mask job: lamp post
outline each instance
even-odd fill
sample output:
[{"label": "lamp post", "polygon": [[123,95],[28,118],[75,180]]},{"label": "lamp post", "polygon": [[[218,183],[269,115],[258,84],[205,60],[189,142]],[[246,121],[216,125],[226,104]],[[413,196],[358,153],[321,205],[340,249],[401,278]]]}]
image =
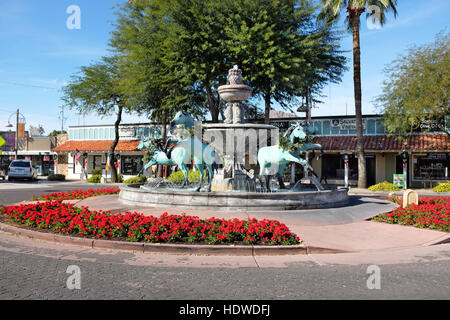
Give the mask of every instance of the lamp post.
[{"label": "lamp post", "polygon": [[15,160],[19,159],[18,158],[18,152],[19,144],[18,146],[19,132],[19,123],[24,124],[25,124],[25,118],[19,111],[19,109],[17,109],[17,111],[9,116],[8,122],[5,127],[10,128],[14,127],[13,126],[10,121],[12,116],[16,115],[16,122],[15,141]]},{"label": "lamp post", "polygon": [[407,182],[408,184],[407,175],[407,163],[409,156],[408,152],[405,150],[402,151],[401,157],[403,161],[403,166],[404,184],[404,189],[407,189]]}]

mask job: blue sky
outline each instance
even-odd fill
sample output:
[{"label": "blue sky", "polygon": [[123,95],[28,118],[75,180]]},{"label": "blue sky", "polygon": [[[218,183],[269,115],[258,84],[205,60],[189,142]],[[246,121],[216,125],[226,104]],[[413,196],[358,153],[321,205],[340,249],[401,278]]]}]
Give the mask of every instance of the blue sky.
[{"label": "blue sky", "polygon": [[[62,104],[60,89],[81,66],[90,64],[109,52],[107,45],[114,17],[112,8],[114,4],[124,2],[124,0],[43,0],[39,1],[27,0],[0,0],[0,131],[3,130],[10,114],[18,108],[25,117],[28,125],[43,125],[47,133],[60,128],[59,108]],[[389,13],[387,24],[381,29],[369,29],[364,17],[361,22],[363,114],[377,113],[372,101],[381,93],[381,84],[384,78],[383,67],[413,44],[419,45],[433,41],[436,34],[442,30],[448,31],[448,17],[450,13],[450,2],[446,0],[399,0],[397,20]],[[349,69],[345,74],[341,83],[325,86],[323,103],[313,110],[313,116],[330,115],[354,114],[352,59],[352,39],[349,33],[340,42],[349,59]],[[79,117],[72,111],[66,109],[67,125],[106,123],[114,123],[112,118],[100,119],[94,115]],[[65,12],[70,5],[78,5],[81,10],[81,30],[69,30],[66,25],[69,14]],[[138,122],[146,120],[132,115],[126,115],[123,122]]]}]

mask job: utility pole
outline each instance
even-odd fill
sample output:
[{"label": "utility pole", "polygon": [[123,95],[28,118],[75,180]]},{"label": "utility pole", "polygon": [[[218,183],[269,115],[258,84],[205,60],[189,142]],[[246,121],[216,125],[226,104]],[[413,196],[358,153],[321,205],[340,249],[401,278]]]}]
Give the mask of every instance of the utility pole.
[{"label": "utility pole", "polygon": [[61,121],[61,134],[64,130],[64,124],[65,120],[66,120],[68,119],[64,117],[64,106],[61,106],[60,109],[61,109],[60,114],[61,114],[59,118]]},{"label": "utility pole", "polygon": [[19,145],[18,141],[19,133],[18,135],[19,123],[19,109],[17,109],[16,118],[16,124],[15,141],[15,160],[18,160],[18,149]]}]

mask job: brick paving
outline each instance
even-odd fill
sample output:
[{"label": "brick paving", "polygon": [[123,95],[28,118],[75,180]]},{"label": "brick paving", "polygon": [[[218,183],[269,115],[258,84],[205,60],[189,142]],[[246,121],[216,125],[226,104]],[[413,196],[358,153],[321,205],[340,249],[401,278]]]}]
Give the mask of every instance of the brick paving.
[{"label": "brick paving", "polygon": [[[260,262],[252,261],[252,257],[203,257],[148,255],[129,252],[93,250],[33,241],[0,233],[0,299],[134,299],[168,300],[175,299],[213,300],[230,299],[393,299],[447,299],[450,295],[450,245],[437,246],[432,253],[423,252],[419,262],[380,265],[381,275],[381,290],[371,290],[367,288],[367,265],[344,265],[336,263],[325,264],[326,255],[315,256],[289,257],[283,267],[277,268],[271,263],[266,267],[257,266],[277,257],[261,258]],[[69,290],[65,284],[70,275],[65,272],[70,265],[78,265],[81,271],[81,290]],[[342,257],[346,254],[329,255]]]}]

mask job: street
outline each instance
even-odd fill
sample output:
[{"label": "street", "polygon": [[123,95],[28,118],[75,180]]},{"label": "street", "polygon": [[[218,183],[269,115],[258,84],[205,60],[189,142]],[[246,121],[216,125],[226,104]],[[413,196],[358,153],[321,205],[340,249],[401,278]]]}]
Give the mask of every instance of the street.
[{"label": "street", "polygon": [[[450,295],[450,256],[448,244],[423,248],[413,253],[402,263],[389,263],[373,254],[371,261],[380,260],[379,289],[371,287],[369,263],[351,265],[345,264],[345,254],[331,255],[309,255],[295,258],[281,266],[270,262],[272,257],[201,257],[177,255],[158,255],[94,249],[27,239],[0,232],[0,299],[201,299],[269,299],[448,299]],[[21,188],[10,189],[1,184],[0,195],[3,203],[7,204],[30,199],[34,195],[93,187],[85,184],[25,185]],[[71,275],[70,266],[79,267],[80,289],[70,290],[67,281]]]}]

